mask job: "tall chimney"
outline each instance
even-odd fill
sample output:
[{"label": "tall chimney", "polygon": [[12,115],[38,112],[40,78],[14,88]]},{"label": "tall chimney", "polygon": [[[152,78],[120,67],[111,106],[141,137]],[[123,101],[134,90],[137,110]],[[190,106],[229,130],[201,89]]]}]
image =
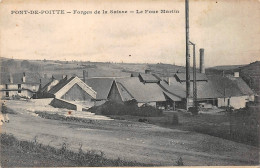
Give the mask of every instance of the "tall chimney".
[{"label": "tall chimney", "polygon": [[83,70],[83,81],[85,84],[86,81],[87,76],[88,78],[88,72],[85,70]]},{"label": "tall chimney", "polygon": [[190,60],[189,43],[189,0],[185,0],[185,24],[186,46],[186,109],[188,110],[189,105],[190,91]]},{"label": "tall chimney", "polygon": [[205,69],[204,56],[204,49],[202,48],[198,51],[200,51],[200,73],[205,73]]}]

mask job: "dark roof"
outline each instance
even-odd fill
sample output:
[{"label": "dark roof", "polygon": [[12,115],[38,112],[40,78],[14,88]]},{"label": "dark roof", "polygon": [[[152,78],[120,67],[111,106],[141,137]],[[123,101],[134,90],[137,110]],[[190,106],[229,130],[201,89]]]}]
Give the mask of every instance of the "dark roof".
[{"label": "dark roof", "polygon": [[139,76],[142,82],[149,83],[155,83],[159,82],[158,77],[157,79],[154,75],[150,74],[139,74]]},{"label": "dark roof", "polygon": [[114,80],[113,78],[89,78],[88,80],[87,78],[85,83],[89,86],[95,91],[97,92],[97,96],[96,99],[102,100],[106,100],[108,96],[110,89]]},{"label": "dark roof", "polygon": [[132,77],[130,78],[120,78],[116,79],[116,82],[119,87],[119,91],[121,95],[123,100],[126,100],[134,98],[138,102],[144,102],[142,103],[150,102],[165,101],[165,96],[164,96],[162,88],[156,83],[141,83],[138,77]]},{"label": "dark roof", "polygon": [[[222,97],[222,94],[217,90],[211,81],[206,82],[206,81],[204,82],[197,82],[197,98],[202,99],[213,98],[217,98]],[[169,83],[164,81],[160,82],[161,86],[167,90],[172,94],[177,96],[178,97],[182,98],[186,98],[186,83],[181,83],[177,81],[176,80],[175,78],[171,78],[170,81],[170,85]],[[190,89],[190,94],[192,98],[193,96],[193,82],[191,82]]]},{"label": "dark roof", "polygon": [[180,97],[173,94],[165,91],[166,92],[163,92],[166,96],[167,97],[174,101],[181,101],[181,98]]},{"label": "dark roof", "polygon": [[[233,78],[231,79],[227,77],[223,77],[218,75],[213,75],[215,76],[208,76],[208,81],[203,81],[197,82],[197,98],[200,99],[220,98],[227,97],[231,97],[247,95],[251,95],[254,93],[253,92],[244,81],[240,78]],[[186,83],[184,82],[178,82],[175,78],[171,77],[170,79],[170,83],[168,85],[168,81],[161,81],[160,83],[161,87],[165,89],[174,95],[178,96],[176,97],[186,98]],[[191,82],[190,85],[190,89],[191,98],[193,95],[193,82]]]},{"label": "dark roof", "polygon": [[47,92],[48,87],[53,84],[54,81],[58,81],[54,79],[55,80],[52,79],[50,80],[49,81],[49,82],[44,84],[44,83],[41,84],[42,88],[41,87],[41,92]]},{"label": "dark roof", "polygon": [[255,94],[254,93],[251,89],[242,78],[240,78],[240,77],[235,80],[235,81],[240,90],[242,94],[246,95],[250,94],[249,95]]},{"label": "dark roof", "polygon": [[1,73],[0,77],[1,79],[0,80],[1,84],[6,84],[10,83],[9,78],[10,80],[10,75],[7,73]]},{"label": "dark roof", "polygon": [[72,77],[69,79],[65,78],[60,80],[58,84],[52,87],[48,92],[48,93],[53,94],[57,93],[57,92],[70,82],[70,81],[74,79],[76,77]]},{"label": "dark roof", "polygon": [[[196,73],[196,81],[207,81],[208,80],[206,74],[202,73]],[[177,77],[177,81],[178,79],[181,83],[182,82],[186,81],[186,73],[177,73],[176,72],[175,77]],[[193,73],[190,73],[190,80],[193,81]]]},{"label": "dark roof", "polygon": [[177,81],[175,81],[177,80],[173,77],[168,78],[170,79],[170,82],[169,83],[165,81],[164,80],[160,82],[160,86],[165,90],[171,93],[172,94],[173,94],[182,98],[185,98],[186,97],[185,82],[184,84]]},{"label": "dark roof", "polygon": [[10,84],[10,76],[12,76],[13,82],[13,84],[20,84],[25,83],[30,84],[40,84],[40,80],[41,78],[40,74],[36,73],[26,72],[25,75],[26,79],[25,82],[22,81],[24,74],[24,73],[20,72],[22,73],[1,73],[0,76],[0,80],[1,84]]},{"label": "dark roof", "polygon": [[48,78],[41,78],[41,85],[42,87],[46,85],[53,80],[50,79]]},{"label": "dark roof", "polygon": [[[254,94],[253,92],[245,82],[239,77],[234,77],[228,76],[230,77],[224,76],[224,77],[220,75],[211,75],[213,76],[208,76],[209,80],[215,85],[216,90],[217,90],[227,97],[235,96],[250,95]],[[225,89],[225,93],[224,91]]]}]

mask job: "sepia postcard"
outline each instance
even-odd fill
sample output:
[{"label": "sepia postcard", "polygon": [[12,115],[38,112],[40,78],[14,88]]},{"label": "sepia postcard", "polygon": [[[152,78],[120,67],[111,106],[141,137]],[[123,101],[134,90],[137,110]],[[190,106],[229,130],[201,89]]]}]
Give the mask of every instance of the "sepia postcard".
[{"label": "sepia postcard", "polygon": [[168,167],[191,166],[206,167],[210,166],[231,167],[259,167],[260,75],[260,0],[78,0],[0,0],[0,151],[0,167]]}]

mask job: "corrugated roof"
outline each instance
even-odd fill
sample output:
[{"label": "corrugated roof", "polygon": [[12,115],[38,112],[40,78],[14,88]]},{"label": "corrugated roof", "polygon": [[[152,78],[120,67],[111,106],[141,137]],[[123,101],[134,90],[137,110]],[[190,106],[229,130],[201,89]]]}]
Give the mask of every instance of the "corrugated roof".
[{"label": "corrugated roof", "polygon": [[112,78],[89,78],[88,80],[87,78],[85,83],[89,86],[94,90],[97,92],[97,99],[104,100],[106,100],[108,96],[110,90],[114,79]]},{"label": "corrugated roof", "polygon": [[[207,81],[208,79],[206,75],[207,74],[201,73],[196,73],[196,81]],[[186,81],[186,73],[176,73],[175,75],[181,82]],[[190,80],[193,81],[193,73],[190,73]]]},{"label": "corrugated roof", "polygon": [[[145,83],[145,84],[141,82],[140,81],[138,77],[132,77],[130,78],[122,78],[116,79],[117,84],[123,86],[124,89],[129,93],[127,96],[131,95],[133,98],[137,100],[137,102],[141,102],[145,103],[148,102],[152,102],[165,101],[166,100],[161,87],[156,83]],[[125,99],[129,99],[127,98],[122,98]]]}]

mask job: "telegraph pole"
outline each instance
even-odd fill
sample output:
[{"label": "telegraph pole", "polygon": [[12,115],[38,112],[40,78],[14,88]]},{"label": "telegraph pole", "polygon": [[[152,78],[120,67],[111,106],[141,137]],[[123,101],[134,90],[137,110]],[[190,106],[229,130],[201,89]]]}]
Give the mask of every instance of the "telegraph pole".
[{"label": "telegraph pole", "polygon": [[196,115],[198,111],[197,96],[197,88],[196,73],[196,57],[195,53],[196,55],[196,51],[195,44],[191,42],[190,41],[190,45],[194,46],[193,47],[193,106],[195,109],[194,108]]},{"label": "telegraph pole", "polygon": [[186,32],[186,108],[188,111],[188,107],[190,95],[190,61],[189,44],[189,0],[185,0],[185,16]]}]

